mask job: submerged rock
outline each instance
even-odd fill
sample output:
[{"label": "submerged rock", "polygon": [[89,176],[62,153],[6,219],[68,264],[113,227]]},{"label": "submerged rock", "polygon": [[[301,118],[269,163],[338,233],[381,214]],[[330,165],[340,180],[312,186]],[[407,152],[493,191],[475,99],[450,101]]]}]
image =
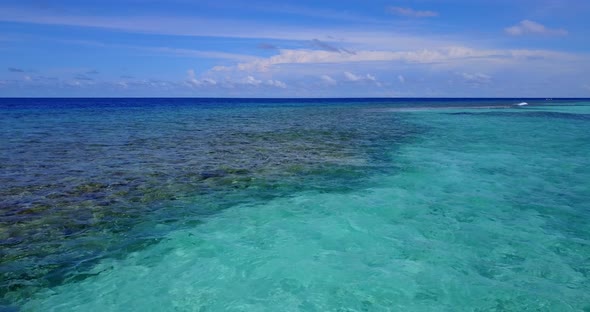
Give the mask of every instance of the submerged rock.
[{"label": "submerged rock", "polygon": [[212,178],[217,178],[225,176],[229,174],[225,171],[223,170],[213,170],[211,171],[204,171],[200,173],[201,178],[204,180]]}]

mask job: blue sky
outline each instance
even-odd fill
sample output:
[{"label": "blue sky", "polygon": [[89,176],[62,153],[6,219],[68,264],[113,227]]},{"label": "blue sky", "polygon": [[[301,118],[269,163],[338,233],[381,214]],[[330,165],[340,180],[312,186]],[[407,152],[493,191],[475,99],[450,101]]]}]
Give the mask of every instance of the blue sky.
[{"label": "blue sky", "polygon": [[590,97],[590,0],[452,0],[290,1],[90,0],[86,1],[4,0],[0,4],[0,96],[86,96],[293,97]]}]

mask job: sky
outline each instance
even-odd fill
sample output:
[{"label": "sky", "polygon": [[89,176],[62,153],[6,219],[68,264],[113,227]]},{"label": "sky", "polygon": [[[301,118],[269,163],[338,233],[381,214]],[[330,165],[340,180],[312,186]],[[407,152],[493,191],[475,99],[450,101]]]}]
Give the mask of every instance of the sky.
[{"label": "sky", "polygon": [[288,1],[188,0],[1,0],[0,5],[0,97],[363,97],[590,97],[590,0],[389,0]]}]

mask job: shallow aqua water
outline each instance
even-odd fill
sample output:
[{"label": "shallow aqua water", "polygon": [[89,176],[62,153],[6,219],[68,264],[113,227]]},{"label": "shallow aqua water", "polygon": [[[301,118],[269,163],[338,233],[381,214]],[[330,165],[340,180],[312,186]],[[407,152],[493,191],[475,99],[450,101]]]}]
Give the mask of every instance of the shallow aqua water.
[{"label": "shallow aqua water", "polygon": [[[319,114],[318,107],[303,111],[285,107],[261,108],[257,113],[289,112],[279,123],[299,122],[284,140],[306,146],[311,134],[300,131],[303,124],[323,139],[316,145],[333,144],[331,149],[309,157],[310,162],[294,162],[293,155],[306,155],[319,147],[280,146],[280,153],[290,160],[265,165],[260,173],[252,170],[250,155],[232,159],[244,159],[245,177],[268,181],[260,185],[250,181],[231,193],[224,183],[209,185],[210,193],[184,191],[174,203],[175,213],[162,209],[149,210],[153,217],[139,217],[140,222],[131,222],[124,236],[151,233],[155,241],[137,248],[126,248],[122,236],[111,234],[113,249],[123,252],[100,256],[85,268],[68,268],[59,282],[18,288],[6,294],[12,304],[26,311],[424,311],[590,311],[590,158],[590,108],[587,104],[484,109],[444,107],[397,110],[396,105],[374,104],[323,107],[330,114]],[[202,213],[205,202],[224,206],[213,213]],[[139,212],[147,204],[169,206],[170,202],[155,200],[136,206]],[[305,174],[292,176],[281,174],[293,165]],[[168,179],[177,181],[176,167],[167,167]],[[242,175],[231,173],[229,185],[239,184]],[[61,236],[48,241],[73,243]],[[272,138],[269,149],[284,139]],[[114,227],[101,225],[100,230],[113,232]],[[161,189],[161,178],[149,182]],[[197,220],[196,224],[183,222],[185,218]],[[192,185],[201,187],[209,178]],[[335,140],[334,133],[347,133]],[[167,215],[172,221],[161,220]]]}]

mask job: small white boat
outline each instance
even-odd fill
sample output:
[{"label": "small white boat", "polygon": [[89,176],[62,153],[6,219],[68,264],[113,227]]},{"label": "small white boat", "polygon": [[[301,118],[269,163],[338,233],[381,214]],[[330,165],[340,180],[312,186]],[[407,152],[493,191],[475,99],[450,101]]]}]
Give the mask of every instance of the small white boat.
[{"label": "small white boat", "polygon": [[520,106],[525,106],[529,104],[526,102],[522,102],[515,105]]}]

